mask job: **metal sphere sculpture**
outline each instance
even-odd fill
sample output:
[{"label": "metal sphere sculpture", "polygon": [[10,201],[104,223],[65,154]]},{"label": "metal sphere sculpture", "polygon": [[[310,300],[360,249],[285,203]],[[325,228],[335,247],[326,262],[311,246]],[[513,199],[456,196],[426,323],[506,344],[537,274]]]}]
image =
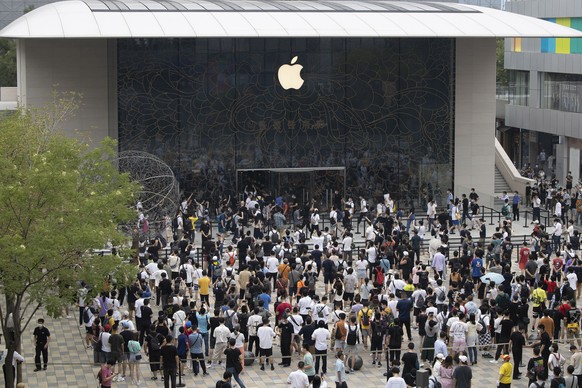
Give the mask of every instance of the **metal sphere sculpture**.
[{"label": "metal sphere sculpture", "polygon": [[119,153],[118,158],[118,166],[120,171],[128,173],[134,181],[139,182],[141,189],[138,200],[141,204],[141,210],[139,210],[148,220],[150,227],[161,223],[166,215],[172,216],[178,207],[180,197],[179,184],[171,168],[163,161],[154,155],[146,152],[138,151],[124,151]]}]

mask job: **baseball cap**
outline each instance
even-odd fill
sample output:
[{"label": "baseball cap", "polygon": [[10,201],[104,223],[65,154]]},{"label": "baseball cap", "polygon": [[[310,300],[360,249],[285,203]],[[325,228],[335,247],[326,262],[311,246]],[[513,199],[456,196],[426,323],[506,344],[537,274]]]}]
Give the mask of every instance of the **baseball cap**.
[{"label": "baseball cap", "polygon": [[129,322],[125,321],[122,323],[123,328],[128,329],[130,326]]},{"label": "baseball cap", "polygon": [[468,358],[464,355],[460,355],[462,356],[459,356],[459,360],[464,363],[467,363],[468,362]]},{"label": "baseball cap", "polygon": [[436,358],[441,359],[445,359],[445,356],[441,353],[440,353],[436,355]]},{"label": "baseball cap", "polygon": [[110,326],[111,325],[107,324],[103,327],[104,329],[104,331],[109,332],[110,330]]},{"label": "baseball cap", "polygon": [[510,360],[510,356],[509,354],[505,354],[501,356],[502,359],[506,361],[509,361]]},{"label": "baseball cap", "polygon": [[192,328],[192,324],[191,321],[187,321],[186,323],[186,327],[190,328],[191,326]]}]

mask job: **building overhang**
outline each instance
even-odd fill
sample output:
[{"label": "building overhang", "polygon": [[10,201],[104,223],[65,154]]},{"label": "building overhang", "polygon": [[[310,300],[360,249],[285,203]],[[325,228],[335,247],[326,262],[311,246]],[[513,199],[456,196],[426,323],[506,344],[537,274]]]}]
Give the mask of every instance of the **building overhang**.
[{"label": "building overhang", "polygon": [[247,0],[68,0],[45,5],[22,16],[0,31],[0,37],[21,39],[34,38],[145,38],[228,37],[324,37],[353,38],[368,37],[402,38],[413,37],[431,38],[570,37],[582,37],[582,32],[539,19],[494,9],[462,4],[429,2],[366,0],[349,1],[341,0]]}]

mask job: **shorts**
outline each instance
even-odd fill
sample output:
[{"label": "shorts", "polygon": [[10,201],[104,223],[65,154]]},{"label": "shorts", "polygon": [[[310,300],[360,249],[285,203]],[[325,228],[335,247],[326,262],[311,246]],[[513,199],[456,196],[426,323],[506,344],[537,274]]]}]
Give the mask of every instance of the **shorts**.
[{"label": "shorts", "polygon": [[128,302],[128,310],[131,311],[135,311],[135,302]]},{"label": "shorts", "polygon": [[333,275],[324,273],[323,277],[324,283],[325,284],[330,284],[332,283],[334,279]]},{"label": "shorts", "polygon": [[266,349],[260,348],[259,351],[259,355],[262,357],[271,357],[273,353],[272,348]]},{"label": "shorts", "polygon": [[383,349],[383,342],[381,337],[380,339],[372,340],[371,341],[371,351],[382,351]]},{"label": "shorts", "polygon": [[533,315],[532,313],[533,318],[538,318],[542,316],[543,316],[544,305],[540,304],[540,305],[536,307],[534,306],[532,310],[533,310]]},{"label": "shorts", "polygon": [[362,337],[369,337],[370,335],[369,329],[363,329],[362,327],[361,332]]},{"label": "shorts", "polygon": [[85,326],[86,335],[87,334],[93,334],[93,331],[91,326],[87,327],[89,326]]},{"label": "shorts", "polygon": [[186,286],[189,288],[191,288],[193,283],[191,281],[190,283],[186,283]]},{"label": "shorts", "polygon": [[339,350],[339,349],[343,350],[346,346],[346,345],[345,341],[336,339],[335,345],[334,349]]},{"label": "shorts", "polygon": [[107,360],[111,360],[114,361],[117,365],[117,363],[121,363],[122,361],[121,353],[117,352],[110,352],[109,355],[109,359]]},{"label": "shorts", "polygon": [[193,284],[192,286],[193,290],[197,292],[198,290],[199,292],[199,284]]},{"label": "shorts", "polygon": [[187,353],[183,354],[178,354],[179,359],[182,363],[186,363],[187,361]]},{"label": "shorts", "polygon": [[346,345],[344,351],[347,354],[345,355],[355,353],[357,352],[357,345]]},{"label": "shorts", "polygon": [[463,339],[454,339],[452,349],[454,352],[458,352],[465,351],[466,347],[466,341]]},{"label": "shorts", "polygon": [[460,225],[460,221],[458,220],[453,220],[452,223],[453,226],[458,226]]},{"label": "shorts", "polygon": [[344,292],[343,299],[343,301],[348,301],[353,300],[355,295],[354,293],[350,293]]}]

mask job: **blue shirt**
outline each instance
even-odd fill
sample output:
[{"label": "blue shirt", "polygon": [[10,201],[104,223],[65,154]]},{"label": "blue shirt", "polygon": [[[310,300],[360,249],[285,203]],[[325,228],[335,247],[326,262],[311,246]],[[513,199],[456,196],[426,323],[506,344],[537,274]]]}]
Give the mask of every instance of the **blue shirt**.
[{"label": "blue shirt", "polygon": [[441,340],[440,339],[436,341],[435,342],[434,347],[434,351],[435,355],[442,354],[446,357],[448,356],[448,352],[446,344]]},{"label": "blue shirt", "polygon": [[399,301],[398,300],[396,307],[400,321],[410,321],[410,313],[412,309],[413,305],[412,301],[409,299],[403,299]]},{"label": "blue shirt", "polygon": [[203,353],[202,348],[203,343],[204,345],[204,340],[201,334],[195,332],[191,334],[190,334],[189,338],[190,348],[190,352],[194,354],[201,354]]},{"label": "blue shirt", "polygon": [[178,337],[177,342],[177,351],[178,355],[186,355],[188,348],[188,338],[185,334],[181,333]]},{"label": "blue shirt", "polygon": [[472,276],[475,277],[480,277],[481,275],[481,269],[483,266],[483,261],[481,258],[475,257],[472,261],[471,265],[472,267]]},{"label": "blue shirt", "polygon": [[263,303],[263,308],[268,311],[269,309],[269,305],[271,301],[271,299],[270,295],[263,293],[259,295],[259,297]]},{"label": "blue shirt", "polygon": [[208,314],[200,315],[197,311],[196,315],[198,326],[199,331],[203,334],[208,333]]},{"label": "blue shirt", "polygon": [[512,199],[513,206],[514,205],[518,205],[520,200],[520,199],[519,195],[515,194]]}]

